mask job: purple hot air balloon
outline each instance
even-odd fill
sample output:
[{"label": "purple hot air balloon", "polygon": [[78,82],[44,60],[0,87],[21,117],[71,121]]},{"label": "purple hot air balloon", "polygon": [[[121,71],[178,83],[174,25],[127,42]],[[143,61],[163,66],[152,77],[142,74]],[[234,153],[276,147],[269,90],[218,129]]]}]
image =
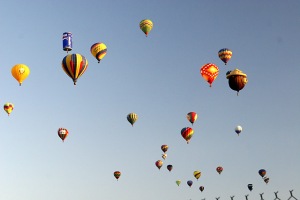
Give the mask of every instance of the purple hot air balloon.
[{"label": "purple hot air balloon", "polygon": [[188,180],[187,183],[188,186],[191,187],[193,183],[193,181],[192,180]]}]

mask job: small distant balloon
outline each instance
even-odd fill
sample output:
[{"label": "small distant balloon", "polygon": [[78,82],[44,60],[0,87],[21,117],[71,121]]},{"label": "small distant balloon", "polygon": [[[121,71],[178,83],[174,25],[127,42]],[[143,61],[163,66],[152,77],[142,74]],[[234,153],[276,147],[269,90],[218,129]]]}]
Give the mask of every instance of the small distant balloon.
[{"label": "small distant balloon", "polygon": [[264,177],[266,174],[266,170],[264,169],[260,169],[258,172],[261,177]]},{"label": "small distant balloon", "polygon": [[264,182],[265,182],[267,185],[269,181],[269,177],[265,176],[266,177],[263,177]]},{"label": "small distant balloon", "polygon": [[58,135],[61,139],[63,141],[64,143],[64,141],[68,135],[69,133],[67,129],[65,128],[59,128],[58,131]]},{"label": "small distant balloon", "polygon": [[187,144],[189,144],[190,140],[192,137],[194,133],[194,130],[193,129],[189,127],[186,127],[182,129],[181,132],[182,137],[186,140]]},{"label": "small distant balloon", "polygon": [[220,175],[222,173],[223,169],[223,167],[222,166],[218,166],[216,169],[216,170]]},{"label": "small distant balloon", "polygon": [[115,171],[114,173],[114,177],[118,180],[120,177],[121,176],[121,172],[119,171]]},{"label": "small distant balloon", "polygon": [[167,147],[169,146],[165,144],[161,146],[161,150],[165,153],[166,153],[169,147]]},{"label": "small distant balloon", "polygon": [[237,127],[236,125],[235,131],[238,135],[242,132],[242,128],[239,124]]},{"label": "small distant balloon", "polygon": [[7,114],[10,115],[10,114],[13,110],[14,108],[14,104],[10,103],[5,103],[4,105],[4,109]]},{"label": "small distant balloon", "polygon": [[252,184],[248,184],[248,188],[251,192],[253,189],[253,185]]},{"label": "small distant balloon", "polygon": [[167,154],[165,153],[164,154],[163,152],[162,157],[164,160],[167,158]]},{"label": "small distant balloon", "polygon": [[163,161],[159,160],[158,159],[155,163],[156,167],[160,170],[160,169],[163,165]]},{"label": "small distant balloon", "polygon": [[195,112],[189,112],[186,117],[187,117],[187,119],[193,126],[193,124],[197,119],[197,113]]},{"label": "small distant balloon", "polygon": [[199,189],[202,193],[204,190],[204,186],[200,186]]},{"label": "small distant balloon", "polygon": [[222,48],[224,49],[219,50],[218,54],[219,58],[225,63],[225,66],[229,60],[230,60],[232,56],[232,52],[231,50],[227,48]]},{"label": "small distant balloon", "polygon": [[146,37],[147,37],[150,32],[151,31],[153,27],[153,23],[152,21],[148,19],[145,19],[141,21],[139,25],[141,30],[145,33]]},{"label": "small distant balloon", "polygon": [[173,166],[171,165],[167,165],[167,169],[171,172],[173,168]]},{"label": "small distant balloon", "polygon": [[63,46],[63,50],[68,52],[69,51],[73,50],[72,49],[72,33],[70,32],[64,32],[63,35],[62,40]]},{"label": "small distant balloon", "polygon": [[130,113],[127,115],[127,119],[132,126],[134,125],[134,124],[138,119],[138,115],[135,113]]},{"label": "small distant balloon", "polygon": [[201,174],[201,172],[197,170],[196,171],[195,170],[193,174],[194,176],[197,180],[200,178]]},{"label": "small distant balloon", "polygon": [[187,183],[187,184],[190,188],[193,184],[193,181],[192,180],[188,180]]},{"label": "small distant balloon", "polygon": [[179,186],[181,184],[181,180],[176,180],[176,184]]}]

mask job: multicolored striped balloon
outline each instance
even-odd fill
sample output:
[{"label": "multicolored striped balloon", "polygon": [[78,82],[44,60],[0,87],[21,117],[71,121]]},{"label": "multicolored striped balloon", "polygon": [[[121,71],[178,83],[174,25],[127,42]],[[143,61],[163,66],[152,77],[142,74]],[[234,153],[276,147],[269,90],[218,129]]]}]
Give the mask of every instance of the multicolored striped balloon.
[{"label": "multicolored striped balloon", "polygon": [[197,113],[195,112],[189,112],[186,117],[187,117],[188,121],[193,125],[193,124],[197,119]]},{"label": "multicolored striped balloon", "polygon": [[218,54],[219,58],[225,63],[225,66],[229,60],[230,60],[232,56],[232,52],[231,50],[227,48],[222,48],[224,49],[219,50]]},{"label": "multicolored striped balloon", "polygon": [[82,75],[86,70],[88,66],[88,62],[86,58],[83,56],[79,54],[72,54],[64,57],[64,58],[62,61],[62,67],[65,73],[73,80],[74,84],[75,85],[76,85],[77,79],[82,76]]},{"label": "multicolored striped balloon", "polygon": [[186,140],[187,144],[189,144],[189,142],[192,137],[194,133],[194,130],[193,129],[189,127],[186,127],[182,129],[181,132],[182,137]]},{"label": "multicolored striped balloon", "polygon": [[90,49],[90,50],[92,54],[98,61],[99,64],[102,59],[103,59],[107,52],[107,48],[105,44],[103,43],[96,43],[92,45]]},{"label": "multicolored striped balloon", "polygon": [[147,37],[149,33],[152,29],[153,27],[153,23],[152,21],[148,19],[145,19],[141,21],[139,25],[141,30],[145,33],[146,37]]},{"label": "multicolored striped balloon", "polygon": [[119,171],[115,171],[114,173],[114,177],[118,180],[120,177],[121,176],[121,172]]},{"label": "multicolored striped balloon", "polygon": [[155,163],[156,167],[160,170],[160,169],[163,165],[163,161],[159,160],[158,159]]}]

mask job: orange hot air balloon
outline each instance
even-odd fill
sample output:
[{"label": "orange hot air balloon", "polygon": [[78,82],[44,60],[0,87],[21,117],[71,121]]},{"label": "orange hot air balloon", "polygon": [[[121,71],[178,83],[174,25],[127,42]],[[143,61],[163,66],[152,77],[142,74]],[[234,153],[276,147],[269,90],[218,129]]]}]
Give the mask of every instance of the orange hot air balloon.
[{"label": "orange hot air balloon", "polygon": [[69,133],[67,129],[65,128],[59,128],[58,131],[58,136],[62,139],[63,143],[64,141],[65,140]]},{"label": "orange hot air balloon", "polygon": [[27,78],[30,73],[30,71],[29,67],[23,64],[18,64],[13,67],[12,66],[11,72],[12,76],[18,81],[20,86],[21,86],[23,81]]},{"label": "orange hot air balloon", "polygon": [[159,160],[158,159],[155,163],[156,166],[159,170],[163,165],[163,161]]},{"label": "orange hot air balloon", "polygon": [[121,172],[119,171],[115,171],[114,173],[114,177],[118,180],[120,177],[121,176]]},{"label": "orange hot air balloon", "polygon": [[189,112],[186,117],[187,117],[188,121],[193,125],[193,124],[197,119],[197,113],[195,112]]},{"label": "orange hot air balloon", "polygon": [[222,173],[223,169],[223,167],[219,166],[216,168],[216,170],[220,175]]},{"label": "orange hot air balloon", "polygon": [[232,56],[232,52],[231,50],[227,48],[222,48],[224,49],[219,50],[218,54],[219,58],[225,63],[225,66],[229,60],[230,60]]},{"label": "orange hot air balloon", "polygon": [[209,83],[210,86],[210,88],[212,84],[217,77],[219,72],[219,68],[215,64],[211,63],[206,63],[208,64],[203,65],[200,70],[200,72],[203,78]]},{"label": "orange hot air balloon", "polygon": [[192,137],[194,133],[194,130],[193,129],[189,127],[186,127],[182,129],[181,132],[182,137],[187,141],[187,144],[189,144],[189,142]]}]

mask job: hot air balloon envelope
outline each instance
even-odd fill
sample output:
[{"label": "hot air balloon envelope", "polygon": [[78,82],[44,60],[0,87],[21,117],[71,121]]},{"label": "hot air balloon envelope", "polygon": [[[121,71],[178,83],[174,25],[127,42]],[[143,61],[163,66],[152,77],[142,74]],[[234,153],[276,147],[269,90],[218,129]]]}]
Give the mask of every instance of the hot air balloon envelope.
[{"label": "hot air balloon envelope", "polygon": [[164,153],[167,152],[168,148],[168,145],[165,144],[161,146],[161,149]]},{"label": "hot air balloon envelope", "polygon": [[202,193],[204,189],[204,186],[200,186],[199,189]]},{"label": "hot air balloon envelope", "polygon": [[229,60],[230,60],[232,56],[232,52],[231,50],[227,48],[222,48],[224,49],[219,50],[218,54],[219,58],[225,63],[225,66]]},{"label": "hot air balloon envelope", "polygon": [[199,171],[194,171],[193,176],[194,174],[194,177],[198,180],[200,178],[201,174],[201,172]]},{"label": "hot air balloon envelope", "polygon": [[195,112],[189,112],[186,117],[187,117],[188,121],[193,124],[197,119],[197,113]]},{"label": "hot air balloon envelope", "polygon": [[187,183],[187,184],[190,188],[193,184],[193,181],[192,180],[188,180]]},{"label": "hot air balloon envelope", "polygon": [[200,73],[204,79],[205,80],[209,83],[210,87],[211,87],[212,84],[217,77],[219,72],[219,68],[215,64],[211,63],[206,63],[208,64],[203,65],[200,70]]},{"label": "hot air balloon envelope", "polygon": [[173,168],[173,166],[171,165],[167,165],[167,169],[171,172]]},{"label": "hot air balloon envelope", "polygon": [[4,109],[9,116],[10,114],[13,110],[14,109],[14,105],[11,103],[5,103],[4,105]]},{"label": "hot air balloon envelope", "polygon": [[266,170],[264,169],[260,169],[258,172],[261,177],[264,177],[266,174]]},{"label": "hot air balloon envelope", "polygon": [[119,171],[115,171],[114,173],[114,177],[118,180],[120,177],[121,176],[121,172]]},{"label": "hot air balloon envelope", "polygon": [[73,50],[72,49],[72,33],[70,32],[64,32],[63,35],[62,40],[63,46],[63,50],[68,52],[69,51]]},{"label": "hot air balloon envelope", "polygon": [[163,163],[163,161],[159,160],[158,159],[155,163],[156,167],[159,169],[162,167]]},{"label": "hot air balloon envelope", "polygon": [[65,140],[69,133],[67,129],[65,128],[59,128],[58,131],[58,136],[62,139],[63,143],[64,141]]},{"label": "hot air balloon envelope", "polygon": [[29,67],[23,64],[18,64],[13,67],[12,66],[11,72],[12,76],[18,81],[20,86],[21,86],[23,81],[27,78],[30,73],[30,71]]},{"label": "hot air balloon envelope", "polygon": [[153,23],[152,21],[148,19],[145,19],[141,21],[139,25],[141,30],[145,33],[146,36],[148,36],[148,35],[152,29],[153,27]]},{"label": "hot air balloon envelope", "polygon": [[90,49],[91,53],[98,61],[99,64],[100,62],[105,56],[107,52],[107,48],[105,44],[103,43],[96,43],[92,45]]},{"label": "hot air balloon envelope", "polygon": [[235,69],[235,70],[227,72],[226,77],[228,80],[229,85],[231,89],[237,91],[237,95],[241,89],[242,90],[247,83],[248,82],[247,75],[240,70],[239,69]]},{"label": "hot air balloon envelope", "polygon": [[136,121],[137,121],[138,117],[139,116],[135,113],[130,113],[127,115],[127,119],[132,126],[133,126]]},{"label": "hot air balloon envelope", "polygon": [[223,167],[219,166],[216,168],[216,170],[220,175],[222,173],[223,169]]},{"label": "hot air balloon envelope", "polygon": [[76,85],[77,79],[83,75],[86,70],[88,66],[88,62],[86,58],[83,56],[79,54],[72,54],[64,57],[64,58],[62,61],[62,67],[65,73],[73,80],[74,84],[75,85]]}]

